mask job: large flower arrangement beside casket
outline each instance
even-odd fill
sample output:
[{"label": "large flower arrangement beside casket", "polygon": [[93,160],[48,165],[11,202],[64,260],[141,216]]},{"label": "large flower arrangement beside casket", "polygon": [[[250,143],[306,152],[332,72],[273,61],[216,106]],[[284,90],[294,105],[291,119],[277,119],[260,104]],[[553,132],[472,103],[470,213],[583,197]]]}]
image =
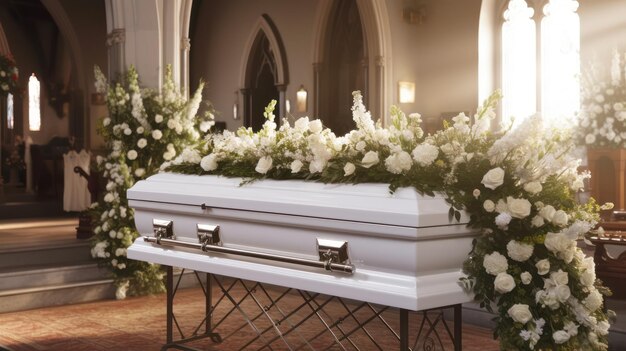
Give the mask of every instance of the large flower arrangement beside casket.
[{"label": "large flower arrangement beside casket", "polygon": [[577,137],[580,145],[586,145],[592,147],[609,147],[626,148],[626,53],[622,57],[616,50],[611,63],[610,80],[603,76],[607,73],[593,66],[585,76],[582,92],[582,99],[581,110],[578,117]]},{"label": "large flower arrangement beside casket", "polygon": [[196,141],[213,125],[212,114],[208,113],[202,118],[195,116],[201,101],[202,82],[190,100],[184,97],[173,82],[170,68],[167,69],[161,93],[139,88],[138,74],[132,66],[123,81],[110,87],[100,70],[96,68],[96,88],[99,93],[106,94],[109,116],[103,119],[99,130],[105,139],[109,153],[104,157],[98,156],[97,161],[99,169],[107,181],[105,195],[100,202],[92,204],[91,212],[94,219],[94,235],[91,253],[100,265],[110,269],[117,285],[117,298],[124,298],[128,288],[131,294],[147,293],[164,291],[163,274],[159,266],[140,261],[130,260],[126,258],[126,250],[138,236],[134,223],[133,211],[128,206],[126,191],[136,182],[157,172],[164,161],[172,159],[186,147]]},{"label": "large flower arrangement beside casket", "polygon": [[19,72],[14,59],[10,56],[7,56],[0,54],[0,95],[4,96],[11,92],[16,92],[18,85]]},{"label": "large flower arrangement beside casket", "polygon": [[318,120],[298,119],[292,127],[286,120],[277,130],[273,113],[274,101],[265,111],[267,121],[258,133],[244,127],[236,131],[209,135],[195,148],[185,151],[161,167],[169,171],[196,174],[215,174],[248,178],[300,179],[342,183],[379,182],[389,183],[391,192],[399,187],[412,187],[422,193],[444,192],[450,205],[451,220],[465,210],[470,216],[470,226],[480,231],[463,269],[468,276],[460,282],[475,294],[475,298],[485,309],[497,309],[495,334],[504,350],[606,350],[609,325],[602,294],[606,292],[595,276],[594,262],[577,247],[575,242],[597,225],[599,205],[578,205],[573,195],[583,187],[583,179],[590,175],[577,173],[578,160],[571,158],[572,138],[557,131],[544,129],[540,117],[533,117],[514,130],[490,133],[489,126],[498,97],[495,93],[472,118],[461,114],[452,119],[454,123],[433,135],[424,135],[420,126],[421,120],[418,114],[407,115],[393,107],[391,123],[387,129],[375,124],[362,103],[361,94],[354,94],[353,118],[358,129],[338,138]]}]

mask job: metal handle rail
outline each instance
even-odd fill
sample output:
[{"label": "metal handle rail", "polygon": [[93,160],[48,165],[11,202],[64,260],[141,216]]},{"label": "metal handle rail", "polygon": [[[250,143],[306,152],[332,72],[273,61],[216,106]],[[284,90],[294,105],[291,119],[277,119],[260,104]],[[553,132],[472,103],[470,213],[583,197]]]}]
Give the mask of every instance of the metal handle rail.
[{"label": "metal handle rail", "polygon": [[229,254],[263,259],[287,263],[302,265],[317,268],[321,268],[329,271],[353,274],[355,270],[354,265],[337,263],[329,261],[318,261],[293,257],[256,252],[247,250],[231,248],[195,243],[163,238],[144,236],[144,241],[161,245],[170,246],[176,246],[200,250],[204,252],[213,252]]}]

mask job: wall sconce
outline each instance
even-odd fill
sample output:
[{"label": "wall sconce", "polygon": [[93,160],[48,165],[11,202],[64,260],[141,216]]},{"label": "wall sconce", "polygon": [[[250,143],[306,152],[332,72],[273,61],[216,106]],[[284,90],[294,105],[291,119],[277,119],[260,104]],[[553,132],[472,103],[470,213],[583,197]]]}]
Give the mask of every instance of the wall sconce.
[{"label": "wall sconce", "polygon": [[398,82],[399,94],[399,102],[402,103],[414,103],[415,99],[415,83],[406,81],[400,81]]},{"label": "wall sconce", "polygon": [[307,97],[308,95],[307,90],[304,89],[303,85],[301,85],[296,94],[297,100],[297,112],[306,112],[307,110]]},{"label": "wall sconce", "polygon": [[235,102],[234,102],[232,110],[233,114],[233,119],[238,119],[238,100],[238,92],[236,91],[234,92],[235,98]]},{"label": "wall sconce", "polygon": [[289,99],[286,99],[285,104],[286,114],[290,114],[291,110],[291,104]]}]

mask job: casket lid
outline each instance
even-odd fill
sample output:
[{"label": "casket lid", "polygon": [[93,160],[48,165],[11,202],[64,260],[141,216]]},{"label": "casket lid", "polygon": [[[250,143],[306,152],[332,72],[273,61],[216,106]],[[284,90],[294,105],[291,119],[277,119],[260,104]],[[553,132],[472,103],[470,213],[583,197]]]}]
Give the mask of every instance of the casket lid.
[{"label": "casket lid", "polygon": [[408,227],[424,227],[457,224],[465,224],[468,220],[463,216],[460,223],[454,220],[451,224],[448,216],[449,206],[441,196],[430,197],[420,195],[412,188],[400,188],[392,194],[387,184],[366,183],[362,184],[327,184],[294,180],[261,180],[242,185],[242,178],[231,178],[209,175],[204,176],[161,173],[139,182],[129,189],[127,195],[129,200],[180,204],[209,207],[290,215]]}]

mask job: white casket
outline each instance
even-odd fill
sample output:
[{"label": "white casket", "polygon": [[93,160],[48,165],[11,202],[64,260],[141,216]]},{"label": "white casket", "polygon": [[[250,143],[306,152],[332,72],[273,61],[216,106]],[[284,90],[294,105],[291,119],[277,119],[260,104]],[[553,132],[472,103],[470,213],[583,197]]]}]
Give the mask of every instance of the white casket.
[{"label": "white casket", "polygon": [[[449,206],[442,197],[421,196],[414,189],[402,188],[391,195],[387,184],[336,185],[313,182],[263,180],[241,186],[242,179],[165,173],[156,175],[134,185],[127,193],[129,204],[135,211],[135,220],[138,232],[153,239],[138,238],[128,250],[128,258],[288,287],[412,310],[421,310],[467,302],[472,299],[460,286],[461,266],[471,249],[471,241],[476,234],[466,227],[467,218],[462,217],[460,222],[449,222]],[[153,238],[156,224],[159,235],[166,232],[157,224],[171,221],[172,237],[161,236],[160,244]],[[215,235],[200,245],[198,229],[214,233],[215,226],[219,226],[219,244]],[[175,241],[189,246],[170,246]]]}]

